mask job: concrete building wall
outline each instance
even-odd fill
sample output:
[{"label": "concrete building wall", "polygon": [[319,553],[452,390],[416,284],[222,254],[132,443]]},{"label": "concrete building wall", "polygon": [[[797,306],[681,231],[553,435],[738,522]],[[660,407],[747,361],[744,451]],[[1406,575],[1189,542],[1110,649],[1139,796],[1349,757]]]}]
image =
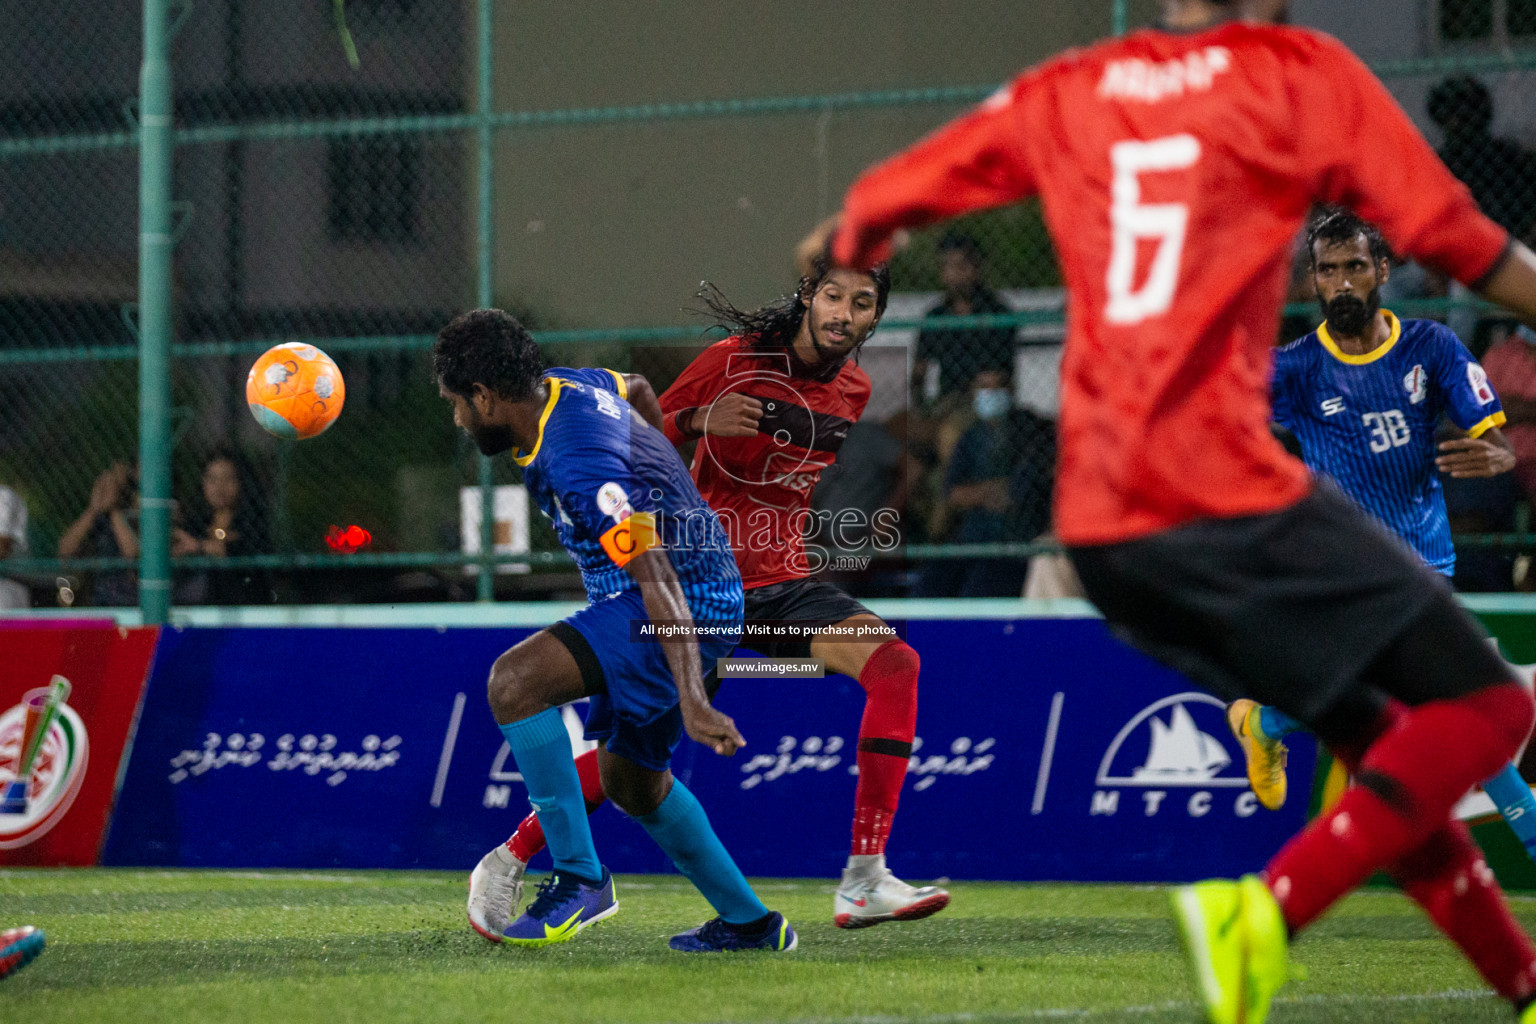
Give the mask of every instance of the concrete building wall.
[{"label": "concrete building wall", "polygon": [[[504,134],[497,150],[497,299],[532,311],[546,322],[578,326],[687,322],[680,312],[702,279],[710,278],[743,305],[771,299],[794,285],[789,255],[795,241],[835,206],[857,170],[951,118],[960,107],[949,105],[528,131]],[[614,106],[722,98],[809,95],[894,88],[998,83],[1050,53],[1109,33],[1109,3],[1013,4],[964,0],[937,5],[917,0],[840,4],[794,0],[775,3],[722,4],[696,0],[623,4],[574,0],[558,6],[498,4],[496,101],[509,110]]]}]

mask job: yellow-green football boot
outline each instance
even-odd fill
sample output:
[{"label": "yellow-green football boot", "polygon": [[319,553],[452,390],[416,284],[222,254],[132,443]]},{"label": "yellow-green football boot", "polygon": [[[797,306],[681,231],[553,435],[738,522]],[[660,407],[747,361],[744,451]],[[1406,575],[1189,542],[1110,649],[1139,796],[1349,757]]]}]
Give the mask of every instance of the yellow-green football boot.
[{"label": "yellow-green football boot", "polygon": [[1278,904],[1262,880],[1250,874],[1239,880],[1210,880],[1176,888],[1171,895],[1175,917],[1210,1024],[1264,1024],[1272,998],[1288,978],[1287,935]]}]

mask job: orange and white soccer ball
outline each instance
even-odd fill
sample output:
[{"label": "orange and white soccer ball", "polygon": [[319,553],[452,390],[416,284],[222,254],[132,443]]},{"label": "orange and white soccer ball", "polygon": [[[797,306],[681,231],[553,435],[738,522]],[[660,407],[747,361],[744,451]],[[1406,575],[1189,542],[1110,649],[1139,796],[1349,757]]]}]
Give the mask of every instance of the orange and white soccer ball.
[{"label": "orange and white soccer ball", "polygon": [[337,419],[344,405],[345,387],[342,375],[332,359],[315,346],[299,342],[276,345],[259,357],[249,372],[246,387],[247,402],[254,417],[263,428],[277,436],[294,440],[314,437],[323,432]]}]

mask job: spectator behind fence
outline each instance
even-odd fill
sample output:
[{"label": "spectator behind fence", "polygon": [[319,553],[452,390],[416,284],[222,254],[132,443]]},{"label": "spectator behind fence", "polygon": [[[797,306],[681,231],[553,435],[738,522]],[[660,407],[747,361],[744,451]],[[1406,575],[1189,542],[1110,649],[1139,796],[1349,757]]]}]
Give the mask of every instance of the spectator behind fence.
[{"label": "spectator behind fence", "polygon": [[[25,501],[17,491],[7,486],[0,485],[0,561],[10,558],[23,556],[28,548],[26,540],[28,517],[28,509]],[[30,607],[30,594],[28,588],[19,581],[0,576],[0,610]]]},{"label": "spectator behind fence", "polygon": [[[918,334],[913,375],[915,390],[926,405],[949,398],[959,402],[978,372],[989,371],[1011,374],[1014,363],[1014,327],[976,329],[927,327]],[[944,289],[944,298],[925,313],[925,318],[943,316],[996,315],[1013,313],[984,282],[984,262],[979,244],[971,236],[951,232],[939,241],[940,276]]]},{"label": "spectator behind fence", "polygon": [[1444,131],[1444,142],[1437,152],[1454,175],[1467,185],[1484,213],[1515,236],[1531,242],[1536,224],[1536,156],[1509,140],[1491,135],[1494,110],[1491,91],[1477,78],[1464,75],[1445,78],[1431,90],[1426,104],[1429,115]]},{"label": "spectator behind fence", "polygon": [[[173,530],[172,554],[181,557],[225,558],[261,554],[267,549],[264,518],[256,503],[257,488],[243,460],[229,450],[220,448],[204,457],[197,494],[187,503],[184,523]],[[219,605],[272,603],[269,574],[259,569],[204,569],[178,576],[175,593],[176,604]]]},{"label": "spectator behind fence", "polygon": [[[1013,409],[1007,376],[997,370],[977,373],[972,391],[975,422],[961,435],[945,471],[944,499],[949,526],[945,543],[978,544],[1030,541],[1046,530],[1049,522],[1050,483],[1054,470],[1054,424],[1024,409]],[[991,597],[1020,595],[1027,567],[1025,559],[964,558],[931,562],[923,570],[913,590],[916,597]]]},{"label": "spectator behind fence", "polygon": [[1489,380],[1503,405],[1507,420],[1503,432],[1515,451],[1516,465],[1513,474],[1524,497],[1529,500],[1536,499],[1536,333],[1522,326],[1491,346],[1481,362]]},{"label": "spectator behind fence", "polygon": [[[116,557],[137,558],[139,554],[138,519],[138,469],[125,462],[116,462],[98,476],[92,488],[87,506],[60,538],[58,549],[59,557]],[[137,604],[137,573],[129,569],[96,572],[92,588],[92,602],[105,607]]]},{"label": "spectator behind fence", "polygon": [[[845,546],[868,555],[884,553],[873,548],[895,540],[906,518],[909,455],[894,428],[902,422],[894,419],[890,422],[862,420],[853,424],[839,451],[838,461],[823,472],[812,496],[812,508],[831,517],[822,519],[817,540],[823,547]],[[875,531],[876,517],[881,515],[880,528]]]}]

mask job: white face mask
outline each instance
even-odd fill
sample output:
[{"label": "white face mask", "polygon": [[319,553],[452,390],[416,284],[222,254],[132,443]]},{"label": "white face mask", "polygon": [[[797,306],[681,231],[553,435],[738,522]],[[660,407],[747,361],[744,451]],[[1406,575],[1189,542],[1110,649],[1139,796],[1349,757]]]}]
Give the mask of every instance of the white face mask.
[{"label": "white face mask", "polygon": [[976,415],[982,420],[996,420],[1007,414],[1011,404],[1011,397],[1009,391],[1003,388],[983,388],[976,391],[973,398],[973,408]]}]

